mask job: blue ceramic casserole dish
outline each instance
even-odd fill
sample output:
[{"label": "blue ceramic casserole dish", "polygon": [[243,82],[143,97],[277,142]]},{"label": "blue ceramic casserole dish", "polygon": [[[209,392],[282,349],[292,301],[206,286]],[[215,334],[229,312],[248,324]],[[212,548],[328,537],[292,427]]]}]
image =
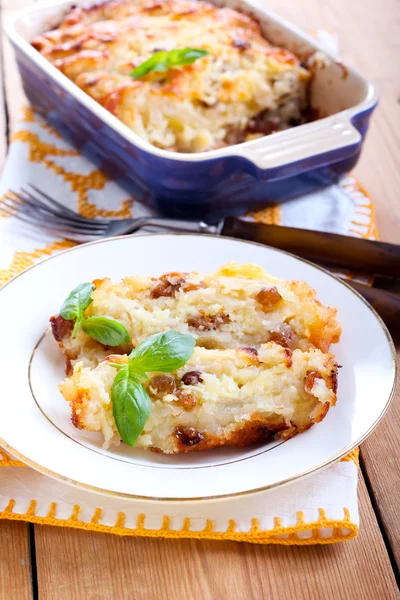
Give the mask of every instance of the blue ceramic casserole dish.
[{"label": "blue ceramic casserole dish", "polygon": [[272,43],[286,48],[304,59],[313,54],[319,57],[310,89],[311,107],[319,113],[319,120],[251,141],[221,149],[191,154],[170,152],[151,145],[143,140],[67,78],[35,50],[29,43],[34,36],[57,25],[63,14],[73,5],[70,0],[36,5],[14,15],[6,25],[6,31],[13,46],[26,95],[35,109],[40,113],[83,153],[127,189],[137,200],[151,204],[169,216],[216,218],[222,215],[242,212],[246,209],[288,199],[330,184],[354,167],[359,157],[371,114],[377,102],[374,87],[360,74],[323,51],[316,41],[264,8],[249,0],[222,0],[215,3],[240,10],[256,18],[266,36]]}]

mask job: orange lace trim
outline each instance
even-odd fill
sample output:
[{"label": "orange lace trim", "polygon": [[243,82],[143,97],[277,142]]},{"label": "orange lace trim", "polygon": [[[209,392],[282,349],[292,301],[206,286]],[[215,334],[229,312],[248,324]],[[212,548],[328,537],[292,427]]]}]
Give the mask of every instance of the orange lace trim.
[{"label": "orange lace trim", "polygon": [[[229,526],[225,532],[214,531],[214,525],[212,520],[207,520],[206,527],[200,531],[191,531],[191,518],[185,517],[181,530],[174,530],[170,528],[170,518],[165,515],[161,529],[145,529],[146,514],[140,514],[137,519],[136,529],[125,528],[126,517],[124,512],[119,512],[115,525],[109,526],[99,523],[102,516],[102,508],[96,508],[90,522],[79,521],[80,506],[75,504],[71,516],[67,519],[56,519],[57,505],[56,501],[51,503],[49,513],[44,517],[35,515],[36,501],[32,500],[26,514],[14,513],[15,500],[11,499],[5,510],[0,513],[0,519],[4,519],[26,521],[39,524],[43,524],[109,533],[126,536],[137,537],[186,538],[243,541],[257,543],[268,543],[286,545],[296,545],[329,544],[352,539],[358,534],[358,527],[351,520],[350,511],[344,506],[343,511],[343,520],[333,520],[327,519],[325,509],[319,508],[319,519],[309,523],[304,522],[304,511],[298,511],[296,525],[291,527],[282,527],[280,518],[276,516],[274,528],[270,530],[261,530],[259,526],[259,519],[252,518],[252,528],[247,532],[236,532],[236,523],[234,519],[229,520]],[[321,529],[333,529],[331,536],[326,538],[321,536]],[[297,535],[305,532],[309,533],[310,537],[302,538]]]}]

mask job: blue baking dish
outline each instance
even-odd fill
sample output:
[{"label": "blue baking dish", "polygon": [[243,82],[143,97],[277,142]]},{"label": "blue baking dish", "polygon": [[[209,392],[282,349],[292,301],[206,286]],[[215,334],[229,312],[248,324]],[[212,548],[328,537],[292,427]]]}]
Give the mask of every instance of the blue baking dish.
[{"label": "blue baking dish", "polygon": [[247,209],[289,199],[328,185],[353,168],[359,157],[368,127],[369,120],[377,101],[374,86],[357,72],[325,52],[316,41],[256,3],[246,0],[222,0],[215,3],[249,13],[258,20],[267,39],[294,52],[302,58],[315,57],[315,73],[311,84],[310,97],[311,107],[320,114],[318,120],[281,132],[225,148],[196,154],[176,153],[160,149],[144,141],[104,108],[93,100],[37,52],[28,42],[38,33],[56,26],[73,2],[64,1],[35,5],[16,14],[6,23],[6,31],[13,46],[26,95],[33,107],[84,154],[128,190],[138,200],[154,206],[165,214],[172,216],[214,218],[227,214],[238,214]]}]

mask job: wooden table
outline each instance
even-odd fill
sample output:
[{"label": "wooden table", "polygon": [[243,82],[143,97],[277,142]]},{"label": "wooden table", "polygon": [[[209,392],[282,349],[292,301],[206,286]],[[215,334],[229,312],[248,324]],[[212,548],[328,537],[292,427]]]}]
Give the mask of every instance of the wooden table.
[{"label": "wooden table", "polygon": [[[361,526],[359,537],[353,541],[333,546],[292,548],[224,542],[185,541],[119,538],[109,535],[13,522],[0,521],[0,600],[42,599],[112,599],[163,600],[167,598],[189,598],[193,600],[226,599],[344,599],[382,600],[398,598],[395,574],[400,561],[400,473],[399,464],[400,404],[398,393],[385,419],[362,446],[362,474],[359,487]],[[381,96],[380,104],[373,119],[365,150],[355,172],[375,200],[381,239],[399,243],[400,221],[400,0],[293,0],[283,3],[278,0],[270,0],[267,5],[307,31],[325,26],[338,33],[343,54],[348,61],[368,75],[378,86]],[[3,71],[4,83],[0,88],[0,164],[5,157],[9,134],[23,98],[11,49],[3,39],[0,54],[0,67]],[[0,22],[13,12],[29,4],[31,0],[0,0]]]}]

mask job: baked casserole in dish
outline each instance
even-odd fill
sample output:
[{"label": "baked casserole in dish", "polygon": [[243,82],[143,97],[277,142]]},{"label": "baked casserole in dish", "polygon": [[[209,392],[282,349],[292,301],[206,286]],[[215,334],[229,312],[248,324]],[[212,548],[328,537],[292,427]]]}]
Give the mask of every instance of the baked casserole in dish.
[{"label": "baked casserole in dish", "polygon": [[[97,165],[129,190],[136,199],[151,204],[168,215],[202,217],[242,212],[247,208],[290,198],[334,182],[357,163],[376,99],[374,88],[364,77],[328,53],[313,39],[251,0],[217,0],[211,4],[197,0],[109,0],[91,7],[80,0],[76,3],[63,0],[22,10],[8,21],[6,29],[14,48],[26,95],[35,109]],[[179,53],[191,55],[191,62],[175,62]]]},{"label": "baked casserole in dish", "polygon": [[[64,18],[57,28],[35,37],[31,43],[47,59],[78,86],[116,116],[142,139],[160,148],[182,152],[199,152],[238,143],[291,127],[304,121],[308,104],[308,86],[312,73],[301,65],[299,58],[289,51],[271,45],[262,35],[259,25],[250,17],[229,8],[221,8],[200,0],[108,0],[87,8],[74,7]],[[195,39],[197,48],[207,52],[192,64],[177,65],[165,70],[153,70],[138,78],[131,77],[133,69],[156,54],[189,48]]]}]

